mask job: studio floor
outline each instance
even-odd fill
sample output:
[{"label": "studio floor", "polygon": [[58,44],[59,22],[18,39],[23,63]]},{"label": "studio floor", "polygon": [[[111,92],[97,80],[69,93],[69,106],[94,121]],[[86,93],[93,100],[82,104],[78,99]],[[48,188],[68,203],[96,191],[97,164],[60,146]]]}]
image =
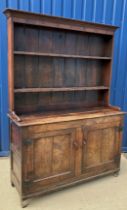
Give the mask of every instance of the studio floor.
[{"label": "studio floor", "polygon": [[[56,192],[49,195],[43,196],[38,197],[31,200],[29,206],[24,209],[29,210],[84,210],[127,210],[127,159],[122,154],[121,166],[121,170],[119,176],[117,177],[112,176],[112,175],[96,180],[63,190],[63,191]],[[1,158],[0,161],[0,210],[21,210],[20,201],[19,196],[15,188],[11,187],[10,182],[10,173],[9,166],[10,168],[9,158]]]}]

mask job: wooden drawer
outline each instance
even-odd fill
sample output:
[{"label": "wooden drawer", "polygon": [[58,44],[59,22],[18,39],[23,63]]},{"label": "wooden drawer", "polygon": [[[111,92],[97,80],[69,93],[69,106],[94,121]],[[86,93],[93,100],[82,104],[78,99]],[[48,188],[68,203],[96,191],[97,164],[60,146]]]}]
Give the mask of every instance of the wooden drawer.
[{"label": "wooden drawer", "polygon": [[61,130],[73,128],[82,127],[83,125],[88,126],[96,124],[107,123],[117,122],[121,121],[122,123],[123,119],[123,117],[122,115],[118,116],[120,115],[116,116],[108,116],[89,119],[76,120],[67,122],[52,123],[40,125],[35,125],[27,126],[22,128],[23,130],[23,138],[31,138],[31,136],[35,137],[35,138],[40,135],[42,135],[42,132],[47,132],[57,130]]}]

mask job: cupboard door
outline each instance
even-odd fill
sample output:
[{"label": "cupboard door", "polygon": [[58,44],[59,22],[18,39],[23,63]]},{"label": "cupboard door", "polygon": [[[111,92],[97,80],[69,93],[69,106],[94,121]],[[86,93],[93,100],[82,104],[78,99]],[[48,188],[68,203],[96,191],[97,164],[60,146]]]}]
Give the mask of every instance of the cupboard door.
[{"label": "cupboard door", "polygon": [[33,191],[37,188],[41,187],[41,188],[47,185],[51,185],[57,182],[58,183],[69,178],[74,176],[75,172],[75,150],[73,147],[73,145],[75,141],[75,129],[65,129],[67,130],[62,130],[50,132],[41,133],[37,134],[36,135],[32,140],[32,138],[24,141],[24,173],[23,178],[25,183],[29,183],[31,187],[31,190],[33,187]]},{"label": "cupboard door", "polygon": [[101,172],[106,172],[106,171],[115,169],[119,167],[120,158],[121,142],[121,126],[120,122],[111,122],[113,123],[97,124],[86,127],[83,127],[83,138],[82,157],[82,173],[87,173],[92,172],[93,174],[97,174]]}]

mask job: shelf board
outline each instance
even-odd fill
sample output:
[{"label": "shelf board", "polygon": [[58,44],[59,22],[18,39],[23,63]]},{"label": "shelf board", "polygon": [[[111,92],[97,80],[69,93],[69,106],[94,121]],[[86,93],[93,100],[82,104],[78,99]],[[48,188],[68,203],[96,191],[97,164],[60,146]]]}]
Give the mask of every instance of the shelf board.
[{"label": "shelf board", "polygon": [[20,93],[31,92],[31,93],[34,92],[32,93],[37,92],[60,92],[64,91],[62,92],[72,91],[76,91],[91,90],[107,90],[110,88],[106,86],[95,86],[93,87],[72,87],[56,88],[24,88],[14,89],[15,94],[16,93]]},{"label": "shelf board", "polygon": [[89,59],[97,59],[101,60],[99,59],[106,60],[110,60],[113,58],[109,57],[94,56],[90,55],[92,56],[88,55],[90,56],[80,55],[73,55],[63,54],[49,53],[34,52],[20,51],[14,51],[14,54],[17,55],[22,55],[37,56],[43,56],[48,57],[46,56],[53,57],[57,57],[70,58],[74,58]]},{"label": "shelf board", "polygon": [[15,115],[17,114],[9,113],[8,115],[10,119],[20,126],[25,126],[39,124],[55,123],[69,121],[85,119],[87,119],[95,117],[112,116],[117,114],[118,116],[124,113],[114,107],[111,107],[106,105],[106,106],[91,107],[81,108],[72,109],[60,110],[51,111],[34,113],[21,114]]}]

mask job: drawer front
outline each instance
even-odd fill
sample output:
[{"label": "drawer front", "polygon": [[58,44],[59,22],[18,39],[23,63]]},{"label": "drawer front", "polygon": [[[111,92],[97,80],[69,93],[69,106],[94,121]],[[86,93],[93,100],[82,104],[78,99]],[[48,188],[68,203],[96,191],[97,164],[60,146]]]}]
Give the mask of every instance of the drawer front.
[{"label": "drawer front", "polygon": [[106,123],[119,121],[123,119],[123,116],[115,115],[117,116],[110,116],[95,118],[94,116],[94,118],[78,120],[70,121],[67,122],[51,123],[48,124],[27,126],[23,128],[23,138],[31,138],[32,135],[33,137],[33,138],[41,136],[43,132],[49,132],[57,130],[63,130],[72,128],[75,129],[78,127],[87,126],[93,125],[97,123],[101,124],[102,123]]},{"label": "drawer front", "polygon": [[75,174],[75,150],[73,144],[74,146],[75,138],[75,130],[73,129],[68,129],[64,130],[50,132],[46,132],[42,133],[40,137],[38,139],[38,135],[34,138],[24,140],[23,145],[23,155],[24,157],[23,166],[24,193],[39,191],[39,189],[43,189],[47,187],[47,186],[51,186],[55,184],[59,184],[62,181],[74,176]]}]

